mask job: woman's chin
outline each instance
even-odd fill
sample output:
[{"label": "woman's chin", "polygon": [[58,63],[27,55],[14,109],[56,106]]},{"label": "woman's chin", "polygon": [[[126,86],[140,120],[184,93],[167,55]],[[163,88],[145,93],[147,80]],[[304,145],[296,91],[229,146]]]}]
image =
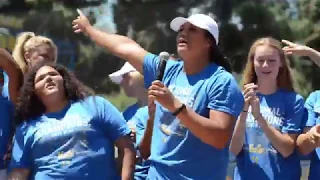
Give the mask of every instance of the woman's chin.
[{"label": "woman's chin", "polygon": [[185,47],[178,47],[177,50],[178,55],[182,58],[188,54],[188,49]]}]

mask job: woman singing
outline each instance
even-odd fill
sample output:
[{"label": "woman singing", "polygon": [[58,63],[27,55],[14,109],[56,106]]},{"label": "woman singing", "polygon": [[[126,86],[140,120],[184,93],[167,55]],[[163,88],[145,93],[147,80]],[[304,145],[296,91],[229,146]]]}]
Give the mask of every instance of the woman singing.
[{"label": "woman singing", "polygon": [[170,22],[170,27],[178,33],[176,44],[178,53],[182,60],[180,61],[168,60],[163,82],[156,80],[156,75],[160,61],[158,56],[148,52],[132,40],[124,36],[102,32],[94,28],[80,11],[79,16],[73,23],[75,32],[82,32],[88,35],[94,41],[115,55],[126,60],[144,75],[145,84],[149,91],[149,98],[157,102],[155,118],[148,121],[143,139],[140,144],[140,152],[143,157],[151,161],[147,179],[202,179],[225,180],[228,161],[228,146],[236,119],[243,108],[244,101],[240,90],[231,72],[230,64],[218,49],[219,31],[217,23],[209,16],[202,14],[196,14],[187,18],[179,17]]}]

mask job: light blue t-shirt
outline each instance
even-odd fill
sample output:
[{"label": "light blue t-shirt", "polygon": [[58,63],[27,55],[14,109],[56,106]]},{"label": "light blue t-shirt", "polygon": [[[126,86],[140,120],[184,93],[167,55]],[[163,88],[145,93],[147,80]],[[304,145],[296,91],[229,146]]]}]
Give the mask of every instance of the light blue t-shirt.
[{"label": "light blue t-shirt", "polygon": [[0,96],[0,159],[0,170],[6,168],[5,164],[3,160],[5,154],[7,153],[8,145],[10,143],[12,130],[13,113],[13,106],[12,104],[7,98]]},{"label": "light blue t-shirt", "polygon": [[[144,135],[145,130],[147,123],[149,115],[148,114],[148,107],[146,106],[141,108],[140,108],[132,119],[134,119],[136,123],[136,145],[137,147],[140,143]],[[137,180],[145,180],[148,174],[149,167],[150,165],[150,161],[148,160],[141,160],[141,162],[137,163],[135,169],[134,179]],[[140,156],[139,159],[142,159]]]},{"label": "light blue t-shirt", "polygon": [[[225,180],[226,176],[227,166],[229,158],[228,153],[228,148],[221,150],[204,143],[183,125],[179,121],[174,115],[157,103],[151,147],[151,154],[150,158],[151,164],[148,175],[148,179],[152,180],[157,179],[183,180],[199,179],[204,180],[208,179],[213,180]],[[182,61],[168,60],[164,76],[164,83],[178,100],[186,105],[202,116],[208,118],[210,109],[222,112],[229,114],[235,118],[237,118],[243,108],[244,100],[241,92],[233,76],[221,67],[213,63],[204,68],[200,73],[193,75],[187,75],[183,70],[184,62]],[[148,88],[156,78],[156,74],[159,67],[159,57],[153,54],[149,54],[145,57],[143,65],[145,84]]]},{"label": "light blue t-shirt", "polygon": [[38,118],[27,122],[19,126],[16,131],[11,163],[11,168],[26,168],[31,170],[31,179],[60,179],[73,180],[86,179],[90,180],[97,179],[103,179],[118,180],[119,178],[114,157],[114,144],[117,139],[130,133],[130,131],[120,112],[110,103],[102,97],[94,96],[96,97],[89,97],[82,101],[70,103],[64,109],[59,112],[45,114]]},{"label": "light blue t-shirt", "polygon": [[[307,111],[307,121],[305,126],[308,127],[312,127],[316,125],[320,124],[320,91],[318,90],[319,91],[312,92],[307,99],[305,105],[305,107]],[[319,180],[320,176],[320,148],[316,148],[316,150],[311,153],[310,154],[310,160],[311,158],[309,173],[309,180]]]},{"label": "light blue t-shirt", "polygon": [[137,111],[140,107],[138,103],[134,103],[136,104],[133,104],[126,108],[122,113],[122,114],[124,118],[127,122],[132,119],[132,118],[136,113]]},{"label": "light blue t-shirt", "polygon": [[8,82],[9,84],[9,79],[8,75],[4,72],[3,71],[4,83],[2,89],[2,96],[8,99],[9,99],[9,92],[8,87],[9,89],[8,84],[9,86]]},{"label": "light blue t-shirt", "polygon": [[[245,140],[242,151],[237,156],[237,165],[234,176],[234,180],[246,180],[250,179],[265,180],[299,180],[301,175],[301,169],[299,155],[296,149],[289,157],[285,158],[275,149],[262,129],[261,129],[251,113],[251,108],[250,106],[246,124]],[[260,110],[261,114],[271,127],[272,126],[282,133],[289,134],[298,134],[302,132],[301,125],[303,120],[304,110],[304,99],[299,95],[294,92],[291,92],[279,89],[274,93],[270,95],[263,95],[259,93],[257,94],[260,100]]]}]

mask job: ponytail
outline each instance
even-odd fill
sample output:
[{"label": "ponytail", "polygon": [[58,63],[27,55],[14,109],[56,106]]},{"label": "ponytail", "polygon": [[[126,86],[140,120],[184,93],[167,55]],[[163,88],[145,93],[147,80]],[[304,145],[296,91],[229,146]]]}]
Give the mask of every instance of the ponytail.
[{"label": "ponytail", "polygon": [[223,67],[224,69],[230,73],[232,73],[232,67],[229,60],[221,51],[217,45],[216,45],[212,47],[211,52],[211,60],[218,65]]},{"label": "ponytail", "polygon": [[27,41],[36,36],[35,35],[35,34],[31,32],[24,32],[20,34],[19,34],[17,38],[15,46],[13,50],[12,55],[15,60],[23,72],[26,72],[27,68],[27,64],[24,55],[26,51],[25,46]]},{"label": "ponytail", "polygon": [[212,35],[207,31],[206,32],[207,37],[211,39],[212,41],[212,43],[209,56],[210,57],[210,61],[215,63],[216,64],[222,67],[227,71],[230,73],[232,73],[232,68],[231,64],[229,60],[222,52],[219,48],[217,44],[216,45],[216,41]]}]

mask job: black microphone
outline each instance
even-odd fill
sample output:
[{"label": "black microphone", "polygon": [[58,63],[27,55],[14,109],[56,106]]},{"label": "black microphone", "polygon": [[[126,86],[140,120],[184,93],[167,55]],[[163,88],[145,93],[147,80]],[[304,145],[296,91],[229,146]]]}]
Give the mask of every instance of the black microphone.
[{"label": "black microphone", "polygon": [[168,52],[162,52],[159,54],[160,62],[159,67],[156,78],[157,80],[162,81],[163,79],[165,69],[167,61],[168,60],[170,56]]}]

